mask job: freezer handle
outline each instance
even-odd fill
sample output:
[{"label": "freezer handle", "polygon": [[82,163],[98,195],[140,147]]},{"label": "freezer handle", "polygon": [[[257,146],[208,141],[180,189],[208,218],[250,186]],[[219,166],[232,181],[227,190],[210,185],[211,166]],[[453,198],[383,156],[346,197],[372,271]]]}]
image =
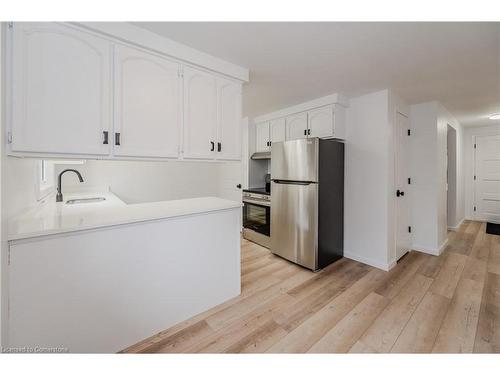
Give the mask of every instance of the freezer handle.
[{"label": "freezer handle", "polygon": [[278,184],[282,184],[297,185],[309,185],[313,183],[312,181],[304,181],[286,180],[282,180],[274,179],[272,181]]}]

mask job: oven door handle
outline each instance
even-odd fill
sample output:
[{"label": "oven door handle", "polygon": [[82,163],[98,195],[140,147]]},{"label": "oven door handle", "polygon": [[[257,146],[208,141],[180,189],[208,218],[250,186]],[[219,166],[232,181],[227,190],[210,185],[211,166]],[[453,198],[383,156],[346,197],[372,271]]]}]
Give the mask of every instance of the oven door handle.
[{"label": "oven door handle", "polygon": [[270,208],[271,205],[270,202],[265,202],[249,200],[243,200],[243,203],[246,204],[255,205],[263,207]]}]

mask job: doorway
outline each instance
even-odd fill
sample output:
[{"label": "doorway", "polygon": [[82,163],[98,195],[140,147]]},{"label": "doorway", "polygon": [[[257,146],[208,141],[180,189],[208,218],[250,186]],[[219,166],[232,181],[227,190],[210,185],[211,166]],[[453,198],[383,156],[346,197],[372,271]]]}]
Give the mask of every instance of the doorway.
[{"label": "doorway", "polygon": [[411,182],[409,174],[410,162],[409,154],[410,150],[409,143],[409,120],[407,116],[398,112],[396,115],[396,132],[397,136],[396,141],[395,175],[396,189],[396,261],[410,250],[412,242],[411,231],[411,217],[410,204],[411,200],[410,193],[410,186]]},{"label": "doorway", "polygon": [[447,196],[447,226],[451,229],[457,229],[458,224],[457,221],[457,150],[456,141],[457,137],[456,130],[451,126],[447,124]]},{"label": "doorway", "polygon": [[474,173],[474,219],[488,222],[500,223],[500,136],[487,136],[475,137],[474,146],[475,144],[474,153],[475,164]]}]

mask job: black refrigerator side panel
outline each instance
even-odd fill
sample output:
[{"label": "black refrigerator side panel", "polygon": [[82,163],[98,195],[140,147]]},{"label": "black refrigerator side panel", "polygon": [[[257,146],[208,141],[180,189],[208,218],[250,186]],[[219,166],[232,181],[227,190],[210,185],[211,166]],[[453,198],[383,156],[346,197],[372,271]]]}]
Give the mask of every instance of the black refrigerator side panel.
[{"label": "black refrigerator side panel", "polygon": [[319,199],[318,203],[319,211],[318,234],[318,268],[323,268],[335,261],[343,257],[344,211],[344,143],[334,140],[320,140],[319,155]]}]

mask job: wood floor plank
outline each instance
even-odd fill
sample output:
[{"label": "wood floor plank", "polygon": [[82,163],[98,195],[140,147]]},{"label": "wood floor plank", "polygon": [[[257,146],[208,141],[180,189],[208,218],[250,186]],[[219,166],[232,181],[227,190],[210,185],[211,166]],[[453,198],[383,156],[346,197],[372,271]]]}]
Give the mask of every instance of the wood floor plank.
[{"label": "wood floor plank", "polygon": [[446,258],[442,267],[431,288],[433,292],[441,295],[447,298],[452,298],[453,294],[455,290],[464,268],[467,260],[467,257],[461,254],[455,253],[449,253]]},{"label": "wood floor plank", "polygon": [[432,278],[436,278],[440,271],[448,255],[448,252],[445,252],[439,256],[430,255],[426,257],[422,264],[419,268],[417,272],[422,275],[428,277]]},{"label": "wood floor plank", "polygon": [[465,231],[466,232],[456,232],[452,239],[450,239],[446,247],[445,246],[445,251],[453,252],[458,254],[467,255],[471,253],[472,249],[475,239],[477,233],[473,233]]},{"label": "wood floor plank", "polygon": [[486,276],[480,311],[476,336],[474,346],[474,352],[479,353],[500,353],[500,275],[489,273]]},{"label": "wood floor plank", "polygon": [[372,348],[368,345],[358,340],[351,348],[348,353],[362,354],[366,354],[379,353],[374,349]]},{"label": "wood floor plank", "polygon": [[420,302],[428,290],[434,280],[418,274],[413,277],[413,278],[392,301],[367,330],[362,337],[361,341],[378,351],[386,353],[390,351],[402,331]]},{"label": "wood floor plank", "polygon": [[482,293],[483,284],[474,280],[466,279],[461,279],[451,302],[432,351],[436,353],[471,353],[473,349],[476,333],[479,315]]},{"label": "wood floor plank", "polygon": [[366,297],[349,313],[336,325],[328,332],[315,344],[307,351],[311,353],[346,353],[356,342],[376,318],[379,313],[386,307],[390,300],[387,298],[372,292]]},{"label": "wood floor plank", "polygon": [[375,290],[377,293],[390,299],[394,298],[401,290],[414,276],[425,260],[428,255],[418,252],[412,251],[403,258],[401,262],[389,272],[385,283]]},{"label": "wood floor plank", "polygon": [[277,353],[302,353],[307,351],[313,345],[372,291],[376,288],[379,283],[385,278],[386,272],[377,269],[373,269],[365,276],[356,282],[349,288],[293,330],[269,349],[268,352]]},{"label": "wood floor plank", "polygon": [[495,239],[491,246],[488,261],[488,272],[494,273],[498,275],[500,275],[500,244],[497,239]]},{"label": "wood floor plank", "polygon": [[471,256],[467,259],[462,275],[463,278],[474,280],[483,283],[486,275],[487,269],[487,262],[476,258]]},{"label": "wood floor plank", "polygon": [[450,301],[451,300],[438,294],[428,291],[401,333],[391,351],[394,353],[429,353],[432,349],[434,344],[440,327],[447,311]]},{"label": "wood floor plank", "polygon": [[261,326],[250,334],[227,348],[224,352],[229,353],[264,353],[270,346],[284,336],[289,333],[273,320],[271,320]]}]

